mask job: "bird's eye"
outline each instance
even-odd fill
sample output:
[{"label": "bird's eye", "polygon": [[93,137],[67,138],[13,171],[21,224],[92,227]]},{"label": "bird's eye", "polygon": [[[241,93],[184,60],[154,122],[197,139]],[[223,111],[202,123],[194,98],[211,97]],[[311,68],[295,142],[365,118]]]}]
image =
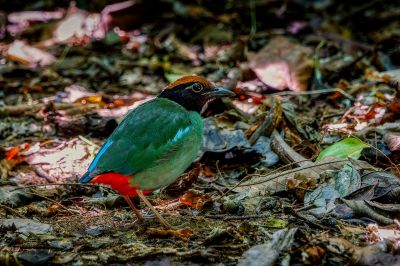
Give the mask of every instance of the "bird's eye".
[{"label": "bird's eye", "polygon": [[201,92],[203,90],[203,86],[202,85],[198,83],[195,83],[191,86],[193,91],[197,93]]}]

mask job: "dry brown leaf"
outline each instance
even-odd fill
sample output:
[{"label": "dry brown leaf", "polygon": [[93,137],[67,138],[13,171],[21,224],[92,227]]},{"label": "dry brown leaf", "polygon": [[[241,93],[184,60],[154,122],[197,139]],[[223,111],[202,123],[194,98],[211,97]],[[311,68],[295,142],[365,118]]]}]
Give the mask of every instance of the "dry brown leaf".
[{"label": "dry brown leaf", "polygon": [[321,263],[322,259],[323,259],[326,252],[325,251],[322,247],[318,246],[311,246],[313,247],[308,247],[307,249],[303,251],[306,255],[305,259],[307,263]]},{"label": "dry brown leaf", "polygon": [[187,205],[193,207],[199,208],[203,207],[206,202],[210,200],[210,196],[205,194],[202,194],[197,191],[193,190],[189,190],[189,191],[179,198],[179,200],[182,204]]},{"label": "dry brown leaf", "polygon": [[180,229],[174,230],[170,229],[166,230],[156,229],[150,229],[145,232],[145,234],[146,234],[153,237],[173,237],[178,238],[182,240],[186,240],[190,239],[193,235],[193,231],[191,229],[185,228],[184,229]]},{"label": "dry brown leaf", "polygon": [[250,68],[255,72],[259,79],[266,84],[274,88],[282,90],[288,88],[295,91],[304,91],[307,89],[309,80],[311,76],[313,67],[312,54],[312,50],[305,46],[293,42],[283,37],[277,37],[273,39],[255,55],[249,57]]}]

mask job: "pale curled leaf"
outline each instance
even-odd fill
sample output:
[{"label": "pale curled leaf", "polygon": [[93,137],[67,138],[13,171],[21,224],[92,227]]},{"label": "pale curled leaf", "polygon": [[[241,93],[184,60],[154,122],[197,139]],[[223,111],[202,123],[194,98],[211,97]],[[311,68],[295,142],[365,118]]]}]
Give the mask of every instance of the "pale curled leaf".
[{"label": "pale curled leaf", "polygon": [[21,63],[21,64],[33,66],[37,65],[44,66],[52,64],[55,60],[54,56],[47,52],[37,48],[29,45],[23,41],[17,40],[10,44],[10,45],[5,53],[5,55],[9,60]]}]

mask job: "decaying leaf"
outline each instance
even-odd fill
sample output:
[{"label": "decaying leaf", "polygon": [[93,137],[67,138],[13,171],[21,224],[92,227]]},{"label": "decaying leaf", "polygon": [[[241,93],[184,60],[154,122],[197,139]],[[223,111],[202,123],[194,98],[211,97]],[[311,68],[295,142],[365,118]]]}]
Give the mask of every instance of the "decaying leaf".
[{"label": "decaying leaf", "polygon": [[392,133],[392,134],[389,133],[385,135],[384,139],[388,146],[391,151],[400,151],[400,134],[396,134]]},{"label": "decaying leaf", "polygon": [[349,200],[341,199],[344,203],[354,211],[358,216],[363,217],[368,217],[376,221],[381,224],[388,225],[386,224],[391,224],[393,223],[393,219],[386,217],[389,215],[384,215],[378,208],[374,208],[374,206],[371,206],[372,202],[367,201],[363,200]]},{"label": "decaying leaf", "polygon": [[189,191],[179,198],[179,200],[182,204],[197,208],[199,208],[203,207],[206,202],[210,200],[210,196],[205,194],[200,193],[197,191],[193,190],[189,190]]},{"label": "decaying leaf", "polygon": [[323,259],[326,252],[321,246],[311,246],[304,250],[303,253],[305,253],[303,257],[304,262],[307,263],[321,263]]},{"label": "decaying leaf", "polygon": [[391,245],[390,242],[382,241],[375,244],[357,248],[354,252],[352,259],[353,263],[356,265],[374,266],[377,265],[391,265],[395,266],[400,264],[400,255],[391,254],[390,249],[394,248],[394,245]]},{"label": "decaying leaf", "polygon": [[252,247],[243,253],[242,258],[238,265],[242,266],[263,265],[274,265],[278,258],[281,253],[289,249],[293,243],[295,234],[298,228],[293,228],[291,229],[283,229],[275,232],[272,236],[270,241],[265,244],[259,245]]},{"label": "decaying leaf", "polygon": [[184,229],[180,229],[174,230],[168,229],[170,230],[164,230],[150,229],[145,232],[148,235],[152,237],[172,237],[177,238],[183,240],[189,240],[193,235],[193,231],[190,229],[186,228]]},{"label": "decaying leaf", "polygon": [[362,182],[362,186],[371,186],[371,185],[375,186],[373,198],[372,199],[376,201],[381,202],[400,203],[400,179],[396,175],[381,171],[374,171],[361,176]]},{"label": "decaying leaf", "polygon": [[250,66],[257,75],[259,79],[269,86],[282,90],[286,88],[296,91],[303,91],[307,89],[309,80],[311,76],[313,64],[311,57],[312,52],[310,48],[295,43],[284,37],[277,37],[272,40],[254,56],[249,57]]}]

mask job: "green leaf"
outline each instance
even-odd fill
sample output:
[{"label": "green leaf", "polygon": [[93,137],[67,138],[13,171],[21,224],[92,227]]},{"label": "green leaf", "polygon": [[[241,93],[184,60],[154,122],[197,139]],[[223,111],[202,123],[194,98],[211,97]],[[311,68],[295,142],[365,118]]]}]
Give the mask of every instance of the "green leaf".
[{"label": "green leaf", "polygon": [[284,220],[271,217],[272,218],[269,218],[266,222],[266,226],[272,228],[285,228],[288,224],[288,222]]},{"label": "green leaf", "polygon": [[107,33],[104,40],[105,44],[109,46],[115,45],[122,42],[121,41],[121,40],[118,34],[113,31],[111,31]]},{"label": "green leaf", "polygon": [[327,157],[333,157],[341,159],[345,159],[349,157],[353,159],[357,159],[361,156],[361,151],[368,146],[367,144],[356,138],[352,137],[348,137],[328,147],[322,151],[320,153],[316,161],[319,161]]}]

